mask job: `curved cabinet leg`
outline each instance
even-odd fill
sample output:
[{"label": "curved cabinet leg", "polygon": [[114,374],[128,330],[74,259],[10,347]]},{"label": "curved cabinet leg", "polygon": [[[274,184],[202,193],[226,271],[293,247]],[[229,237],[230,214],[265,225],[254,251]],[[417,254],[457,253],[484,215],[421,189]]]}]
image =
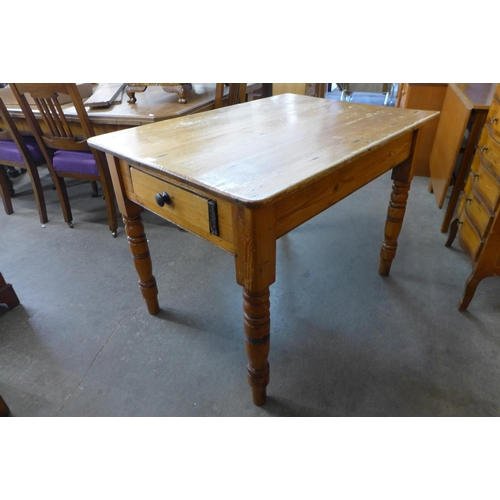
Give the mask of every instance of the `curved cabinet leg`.
[{"label": "curved cabinet leg", "polygon": [[480,282],[486,276],[482,276],[472,273],[469,277],[466,282],[464,290],[463,295],[458,307],[459,311],[465,311],[467,308],[475,293],[477,287]]},{"label": "curved cabinet leg", "polygon": [[451,247],[452,244],[456,237],[458,230],[459,223],[459,219],[457,218],[452,221],[452,222],[449,229],[449,236],[445,244],[446,247]]},{"label": "curved cabinet leg", "polygon": [[268,358],[270,347],[270,312],[269,287],[260,292],[253,292],[246,289],[243,290],[244,327],[246,352],[248,359],[247,370],[248,382],[251,388],[253,402],[257,405],[263,405],[266,401],[266,388],[269,382],[269,367]]},{"label": "curved cabinet leg", "polygon": [[139,284],[143,298],[145,299],[149,313],[155,315],[159,313],[159,306],[157,297],[158,291],[155,278],[152,273],[152,264],[149,249],[140,214],[140,212],[136,214],[123,217],[125,228],[128,238],[129,247],[131,252],[135,268],[139,276]]}]

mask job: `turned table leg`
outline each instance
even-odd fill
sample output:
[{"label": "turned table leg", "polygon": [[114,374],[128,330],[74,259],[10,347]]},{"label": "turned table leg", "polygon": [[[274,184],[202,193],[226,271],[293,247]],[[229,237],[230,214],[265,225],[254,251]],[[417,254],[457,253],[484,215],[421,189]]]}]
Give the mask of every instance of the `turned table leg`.
[{"label": "turned table leg", "polygon": [[385,235],[380,254],[379,274],[383,276],[388,276],[390,271],[391,265],[396,253],[397,245],[397,239],[401,230],[407,202],[408,194],[410,186],[410,182],[402,182],[394,180],[387,216],[385,228]]},{"label": "turned table leg", "polygon": [[266,388],[269,382],[269,369],[268,357],[270,346],[270,296],[269,287],[275,281],[276,259],[276,232],[274,207],[253,210],[237,205],[233,207],[233,226],[235,238],[235,265],[237,282],[243,287],[243,307],[245,347],[248,361],[247,366],[247,379],[251,389],[252,399],[255,405],[263,405],[266,400]]},{"label": "turned table leg", "polygon": [[269,382],[269,369],[268,356],[270,348],[270,312],[269,287],[261,292],[253,292],[243,289],[243,297],[245,344],[248,361],[247,368],[247,376],[248,382],[251,388],[253,402],[257,405],[263,405],[266,400],[266,387]]},{"label": "turned table leg", "polygon": [[144,299],[145,299],[149,313],[155,315],[159,313],[159,306],[157,297],[158,291],[155,278],[152,273],[152,264],[149,249],[140,214],[140,210],[132,215],[123,215],[123,219],[130,249],[135,268],[139,276],[139,285]]}]

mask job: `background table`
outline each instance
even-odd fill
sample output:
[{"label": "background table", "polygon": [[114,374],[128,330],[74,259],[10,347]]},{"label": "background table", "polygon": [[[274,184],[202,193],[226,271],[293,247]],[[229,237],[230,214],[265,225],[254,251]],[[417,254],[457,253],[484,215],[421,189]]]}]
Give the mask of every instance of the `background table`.
[{"label": "background table", "polygon": [[[89,109],[88,114],[97,135],[150,123],[161,121],[213,109],[215,100],[215,83],[194,83],[189,93],[189,99],[187,103],[179,103],[176,94],[167,93],[160,87],[149,87],[148,91],[137,96],[136,104],[128,104],[126,95],[121,96],[121,102],[107,107]],[[30,130],[17,104],[6,102],[7,107],[21,132],[29,134]],[[65,104],[63,108],[68,120],[77,123],[78,119],[76,111],[73,106]],[[260,84],[249,83],[246,88],[250,99],[253,92],[262,86]],[[93,94],[100,92],[107,84],[96,84],[93,88]],[[4,95],[11,95],[10,89],[0,89],[0,98]],[[79,133],[77,125],[74,133]],[[0,119],[0,129],[2,124]]]},{"label": "background table", "polygon": [[388,275],[396,250],[412,176],[411,162],[418,128],[439,114],[435,112],[408,110],[348,103],[289,94],[284,94],[238,105],[95,137],[88,141],[90,146],[106,152],[134,263],[140,279],[140,287],[150,313],[158,314],[157,287],[140,213],[145,208],[211,242],[234,256],[236,280],[243,288],[243,300],[245,343],[248,360],[247,373],[254,403],[260,405],[265,402],[269,373],[268,361],[270,330],[269,287],[275,280],[277,239],[391,169],[394,182],[388,212],[379,270],[381,275]]}]

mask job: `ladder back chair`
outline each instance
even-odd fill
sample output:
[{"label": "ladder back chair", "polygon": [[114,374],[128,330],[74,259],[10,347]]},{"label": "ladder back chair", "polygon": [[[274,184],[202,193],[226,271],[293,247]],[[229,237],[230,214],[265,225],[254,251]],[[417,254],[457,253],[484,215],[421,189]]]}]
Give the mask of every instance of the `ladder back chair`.
[{"label": "ladder back chair", "polygon": [[[227,84],[221,83],[216,83],[215,99],[214,108],[217,109],[224,106],[228,106],[245,102],[246,98],[246,83],[231,83]],[[225,86],[229,86],[229,92],[227,97],[224,97],[224,90]]]},{"label": "ladder back chair", "polygon": [[[29,174],[36,202],[41,223],[45,224],[48,220],[45,201],[42,187],[37,167],[46,166],[46,162],[42,152],[35,138],[21,135],[14,121],[0,97],[0,117],[4,124],[5,128],[0,131],[0,164],[3,165],[26,169]],[[7,214],[13,213],[13,208],[10,198],[14,194],[10,184],[6,175],[4,168],[0,173],[0,183],[3,201]]]},{"label": "ladder back chair", "polygon": [[[117,229],[117,215],[115,198],[108,166],[104,154],[89,147],[86,140],[95,135],[94,130],[77,87],[75,83],[15,83],[10,86],[43,153],[48,166],[53,175],[62,208],[64,219],[70,227],[73,227],[71,207],[64,179],[69,178],[83,179],[91,182],[96,196],[96,182],[100,182],[103,190],[103,195],[106,205],[109,228],[115,238]],[[58,94],[69,95],[78,116],[78,123],[68,121],[58,100]],[[37,120],[33,111],[26,98],[28,92],[36,104],[41,120]]]}]

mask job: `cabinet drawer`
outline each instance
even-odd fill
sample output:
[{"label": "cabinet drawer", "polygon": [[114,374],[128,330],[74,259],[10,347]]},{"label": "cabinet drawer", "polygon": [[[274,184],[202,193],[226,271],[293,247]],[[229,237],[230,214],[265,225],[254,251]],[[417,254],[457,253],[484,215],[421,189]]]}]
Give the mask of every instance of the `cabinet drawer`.
[{"label": "cabinet drawer", "polygon": [[128,196],[155,213],[184,228],[210,240],[231,251],[231,246],[224,245],[219,239],[224,240],[229,243],[233,243],[231,206],[228,202],[203,196],[188,189],[157,178],[134,168],[130,168],[130,176],[133,192]]},{"label": "cabinet drawer", "polygon": [[464,198],[463,202],[465,211],[478,230],[481,237],[485,237],[490,229],[491,225],[493,221],[494,215],[486,206],[480,195],[472,188],[472,193],[468,194],[464,192],[462,196]]},{"label": "cabinet drawer", "polygon": [[488,168],[500,178],[500,143],[495,140],[492,135],[492,128],[490,125],[486,124],[483,128],[478,144],[478,148],[481,154],[481,163]]},{"label": "cabinet drawer", "polygon": [[468,218],[466,210],[461,216],[457,235],[458,235],[459,244],[462,248],[470,257],[474,261],[478,258],[484,242],[479,235],[470,219]]},{"label": "cabinet drawer", "polygon": [[491,128],[491,132],[492,136],[498,141],[500,141],[500,96],[495,94],[491,104],[489,112],[487,116],[486,122]]},{"label": "cabinet drawer", "polygon": [[478,150],[475,155],[474,160],[471,166],[471,170],[470,175],[472,179],[472,183],[473,189],[477,190],[490,210],[495,212],[500,194],[500,186],[499,179],[488,169],[482,165],[482,153]]}]

